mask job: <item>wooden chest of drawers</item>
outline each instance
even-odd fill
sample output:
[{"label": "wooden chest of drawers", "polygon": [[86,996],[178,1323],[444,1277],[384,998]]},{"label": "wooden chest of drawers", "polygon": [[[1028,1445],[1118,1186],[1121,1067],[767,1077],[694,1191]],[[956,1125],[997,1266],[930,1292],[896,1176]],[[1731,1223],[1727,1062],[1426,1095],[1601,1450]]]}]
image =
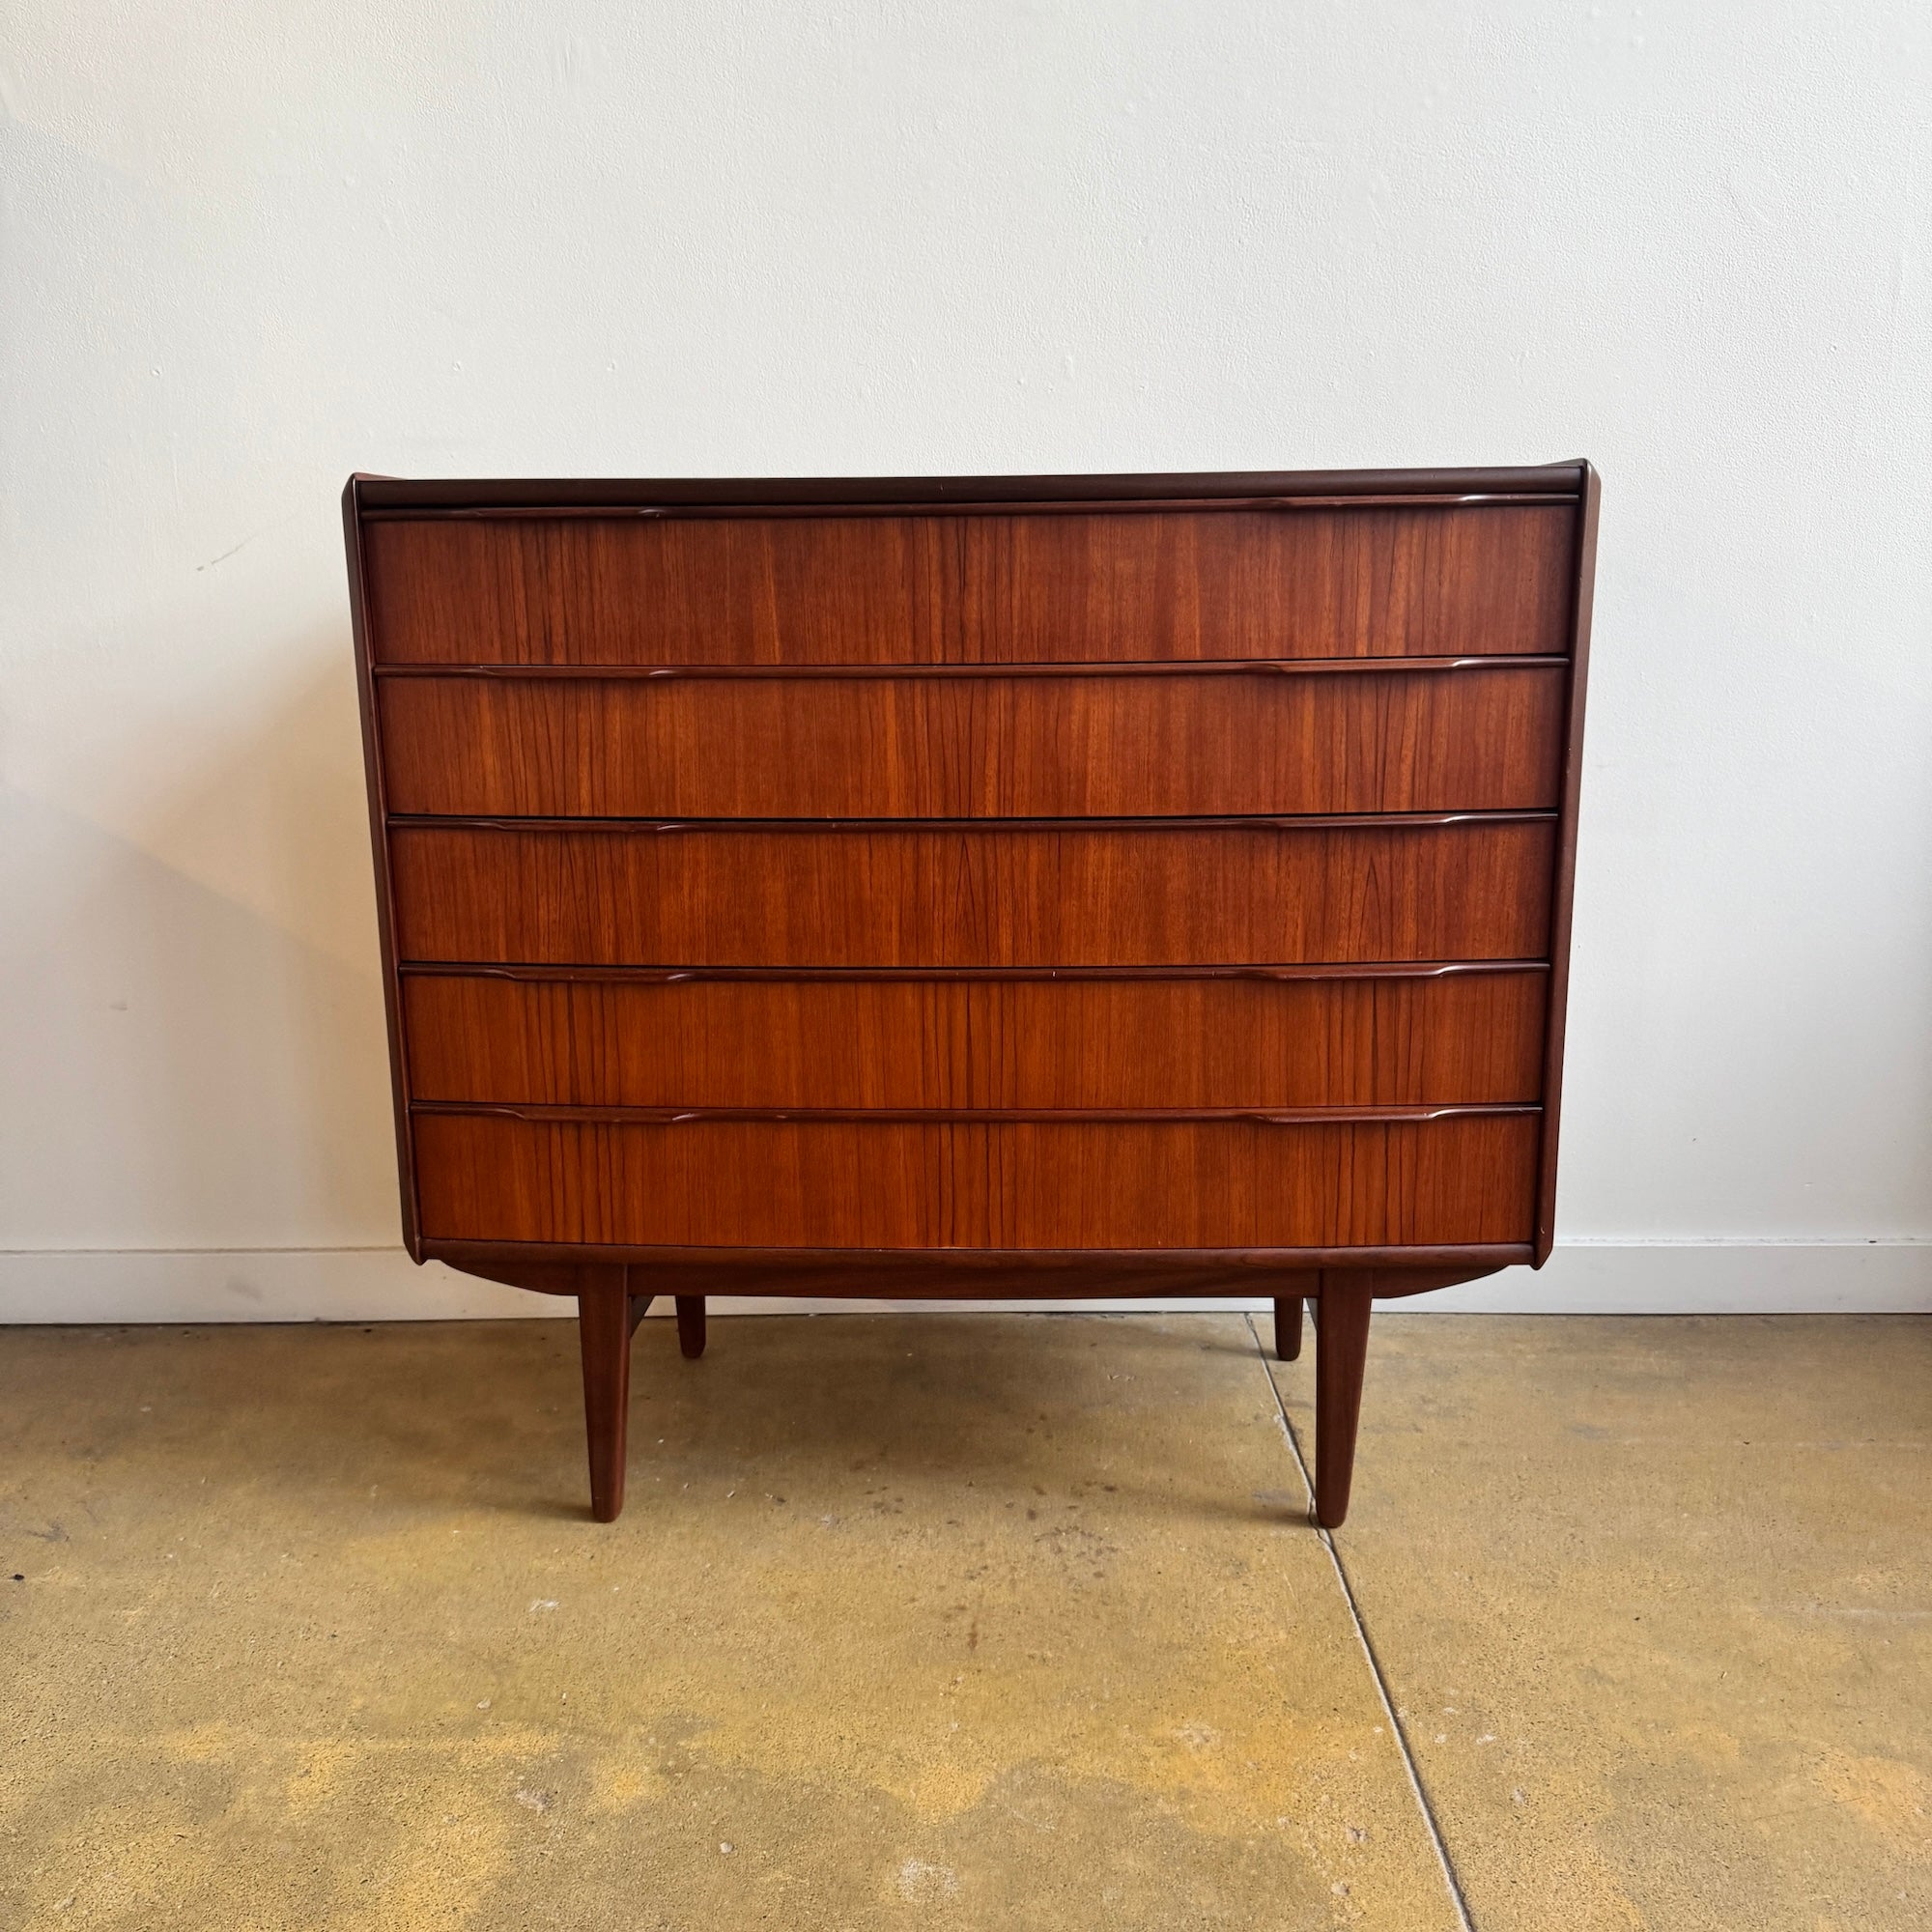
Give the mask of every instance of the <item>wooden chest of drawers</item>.
[{"label": "wooden chest of drawers", "polygon": [[1298,1352],[1303,1302],[1317,1309],[1319,1520],[1345,1513],[1371,1301],[1545,1260],[1551,1246],[1564,986],[1598,482],[1578,463],[1535,469],[900,481],[474,483],[353,478],[344,497],[393,1061],[405,1236],[412,1256],[579,1299],[595,1514],[621,1507],[630,1331],[653,1294],[675,1295],[687,1353],[701,1350],[706,1293],[984,1295],[1270,1294],[1282,1352]]}]

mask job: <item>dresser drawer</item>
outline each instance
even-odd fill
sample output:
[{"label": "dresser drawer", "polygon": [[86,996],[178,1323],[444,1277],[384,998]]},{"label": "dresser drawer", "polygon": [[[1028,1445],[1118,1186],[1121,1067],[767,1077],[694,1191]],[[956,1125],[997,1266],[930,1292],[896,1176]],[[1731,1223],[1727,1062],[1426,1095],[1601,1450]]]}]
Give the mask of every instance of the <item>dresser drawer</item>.
[{"label": "dresser drawer", "polygon": [[371,641],[378,661],[417,663],[679,664],[993,663],[1558,653],[1567,650],[1575,575],[1576,507],[1558,504],[954,514],[936,506],[915,515],[451,517],[369,522],[362,531]]},{"label": "dresser drawer", "polygon": [[1530,1237],[1538,1133],[1536,1113],[1457,1116],[1423,1121],[1285,1124],[1248,1121],[1013,1122],[691,1119],[676,1122],[550,1121],[418,1111],[414,1127],[422,1230],[431,1238],[638,1245],[905,1248],[1231,1248],[1518,1242]]},{"label": "dresser drawer", "polygon": [[391,676],[382,680],[381,714],[388,805],[396,812],[563,816],[810,817],[1123,816],[1551,808],[1557,801],[1568,670],[1558,665],[1418,670],[1145,672],[1141,674],[571,677]]},{"label": "dresser drawer", "polygon": [[412,1092],[422,1099],[603,1106],[1049,1109],[1287,1107],[1537,1100],[1540,1091],[1547,971],[1521,969],[1401,977],[1283,978],[580,977],[554,980],[415,972],[402,982]]},{"label": "dresser drawer", "polygon": [[1539,958],[1548,947],[1554,825],[1548,818],[1475,817],[1425,823],[1278,821],[908,825],[494,826],[427,820],[392,824],[389,833],[397,952],[403,960],[580,964],[838,966],[1131,965]]}]

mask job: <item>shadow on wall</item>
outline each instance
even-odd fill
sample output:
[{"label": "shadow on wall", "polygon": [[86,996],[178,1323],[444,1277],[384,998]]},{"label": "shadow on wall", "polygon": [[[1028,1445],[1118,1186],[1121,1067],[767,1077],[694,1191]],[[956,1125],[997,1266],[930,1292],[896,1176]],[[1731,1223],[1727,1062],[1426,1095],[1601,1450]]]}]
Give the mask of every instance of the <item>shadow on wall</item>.
[{"label": "shadow on wall", "polygon": [[346,632],[332,629],[286,652],[313,674],[157,812],[136,841],[14,788],[0,793],[7,936],[0,940],[0,1245],[20,1248],[383,1246],[399,1241],[386,1055],[353,662]]}]

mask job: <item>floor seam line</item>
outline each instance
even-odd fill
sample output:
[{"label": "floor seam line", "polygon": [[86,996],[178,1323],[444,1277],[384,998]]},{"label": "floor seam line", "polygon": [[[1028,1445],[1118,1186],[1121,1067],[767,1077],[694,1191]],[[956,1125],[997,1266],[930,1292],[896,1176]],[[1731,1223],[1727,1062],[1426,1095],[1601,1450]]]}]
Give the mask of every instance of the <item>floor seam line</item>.
[{"label": "floor seam line", "polygon": [[1314,1485],[1297,1437],[1267,1359],[1253,1315],[1243,1317],[1256,1345],[1259,1359],[1288,1445],[1308,1493],[1310,1523],[1329,1557],[1350,1619],[1368,1664],[1444,1882],[1456,1911],[1461,1932],[1477,1931],[1442,1833],[1347,1572],[1329,1531],[1314,1522]]}]

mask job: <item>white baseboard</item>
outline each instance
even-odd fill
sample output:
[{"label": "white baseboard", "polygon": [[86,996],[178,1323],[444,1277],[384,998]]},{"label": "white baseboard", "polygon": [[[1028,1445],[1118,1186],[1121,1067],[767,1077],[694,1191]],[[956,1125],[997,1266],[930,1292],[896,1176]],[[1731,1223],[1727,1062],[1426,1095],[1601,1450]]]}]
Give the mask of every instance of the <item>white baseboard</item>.
[{"label": "white baseboard", "polygon": [[[395,1248],[349,1249],[0,1251],[0,1323],[94,1323],[419,1320],[565,1315],[570,1303],[487,1283],[433,1264],[417,1269]],[[1642,1314],[1932,1313],[1932,1241],[1799,1242],[1715,1240],[1633,1243],[1592,1240],[1561,1245],[1546,1269],[1512,1268],[1484,1281],[1399,1305],[1412,1312]],[[1059,1307],[1128,1312],[1261,1309],[1263,1301],[1235,1298],[1193,1300],[1164,1298],[1057,1303],[1004,1301],[970,1304],[988,1312]],[[942,1305],[917,1301],[718,1297],[715,1313],[877,1312]]]},{"label": "white baseboard", "polygon": [[1588,1240],[1560,1244],[1544,1269],[1512,1268],[1479,1282],[1427,1295],[1408,1305],[1443,1312],[1645,1315],[1708,1314],[1932,1313],[1932,1241],[1809,1242],[1736,1240],[1631,1243]]}]

